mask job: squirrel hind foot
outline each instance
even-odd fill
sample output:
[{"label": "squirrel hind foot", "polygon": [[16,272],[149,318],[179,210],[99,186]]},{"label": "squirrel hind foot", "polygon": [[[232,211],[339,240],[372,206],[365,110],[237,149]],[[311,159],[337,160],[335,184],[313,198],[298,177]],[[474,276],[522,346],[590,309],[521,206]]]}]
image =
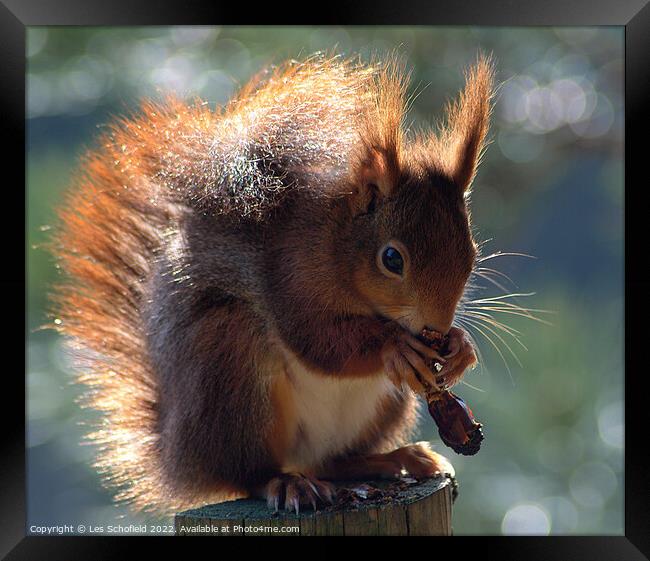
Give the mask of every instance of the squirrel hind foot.
[{"label": "squirrel hind foot", "polygon": [[333,504],[336,493],[336,487],[332,484],[312,477],[297,473],[288,473],[279,475],[273,478],[255,494],[266,500],[268,507],[277,513],[281,505],[289,512],[294,511],[299,514],[301,506],[311,507],[315,512],[319,505]]}]

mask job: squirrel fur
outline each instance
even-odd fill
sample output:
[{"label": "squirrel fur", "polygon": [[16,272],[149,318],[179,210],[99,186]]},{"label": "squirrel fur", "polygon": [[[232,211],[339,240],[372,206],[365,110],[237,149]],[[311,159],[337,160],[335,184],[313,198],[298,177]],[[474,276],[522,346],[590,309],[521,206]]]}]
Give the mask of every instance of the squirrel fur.
[{"label": "squirrel fur", "polygon": [[[462,332],[451,325],[477,254],[471,231],[467,196],[484,146],[491,108],[493,63],[482,55],[467,73],[464,91],[446,110],[446,120],[437,131],[411,136],[404,131],[407,79],[400,65],[393,61],[370,64],[323,56],[287,64],[252,79],[225,107],[212,110],[202,102],[187,104],[175,99],[143,104],[139,114],[116,122],[83,159],[68,198],[60,210],[60,225],[53,247],[64,276],[54,294],[55,322],[81,360],[78,380],[88,386],[84,404],[101,412],[101,421],[89,437],[98,447],[98,467],[119,498],[138,508],[163,512],[251,494],[290,507],[331,498],[336,478],[391,476],[403,469],[420,476],[442,470],[442,458],[422,445],[407,445],[417,419],[418,376],[455,383],[476,359]],[[431,373],[422,360],[428,351],[413,338],[424,326],[458,336],[454,357],[446,357],[441,373]],[[403,273],[386,270],[380,252],[388,245],[400,251]]]}]

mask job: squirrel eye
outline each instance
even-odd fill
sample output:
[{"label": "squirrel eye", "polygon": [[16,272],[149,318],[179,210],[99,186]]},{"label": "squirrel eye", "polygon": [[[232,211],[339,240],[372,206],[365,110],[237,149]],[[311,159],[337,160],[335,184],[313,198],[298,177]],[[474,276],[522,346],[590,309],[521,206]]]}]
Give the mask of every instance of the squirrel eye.
[{"label": "squirrel eye", "polygon": [[402,256],[399,251],[394,248],[389,246],[383,251],[382,258],[382,262],[386,269],[391,272],[402,276],[404,263]]}]

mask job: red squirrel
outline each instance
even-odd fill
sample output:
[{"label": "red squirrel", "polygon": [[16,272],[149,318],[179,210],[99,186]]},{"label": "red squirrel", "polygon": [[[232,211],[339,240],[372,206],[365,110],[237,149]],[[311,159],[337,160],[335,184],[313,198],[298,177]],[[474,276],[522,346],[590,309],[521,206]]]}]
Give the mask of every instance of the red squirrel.
[{"label": "red squirrel", "polygon": [[[404,130],[407,76],[395,61],[366,64],[329,56],[291,62],[252,79],[227,105],[212,111],[204,102],[188,104],[172,98],[157,104],[146,101],[137,115],[113,123],[96,148],[86,153],[63,208],[53,248],[65,277],[54,292],[56,326],[85,359],[78,379],[89,386],[85,404],[99,411],[102,419],[89,439],[98,444],[97,466],[116,491],[116,499],[129,501],[135,508],[162,512],[242,496],[263,497],[271,507],[294,509],[333,501],[337,480],[390,477],[406,472],[418,477],[431,476],[445,467],[445,460],[423,444],[407,444],[417,421],[416,393],[422,392],[422,383],[454,385],[477,357],[465,331],[451,325],[478,252],[471,231],[467,197],[486,141],[493,96],[493,62],[482,54],[467,72],[465,89],[446,109],[446,120],[437,131],[411,135]],[[425,327],[450,336],[449,353],[442,357],[415,337]],[[443,367],[438,373],[427,366],[433,358]]]}]

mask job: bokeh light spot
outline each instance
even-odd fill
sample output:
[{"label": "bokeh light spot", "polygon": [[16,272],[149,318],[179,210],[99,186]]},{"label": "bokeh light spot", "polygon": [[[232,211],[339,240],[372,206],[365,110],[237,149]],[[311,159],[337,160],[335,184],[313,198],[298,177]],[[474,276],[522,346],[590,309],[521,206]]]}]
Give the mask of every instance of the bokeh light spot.
[{"label": "bokeh light spot", "polygon": [[589,508],[601,509],[606,501],[614,494],[618,486],[618,481],[615,473],[608,465],[603,462],[590,462],[582,465],[577,468],[572,475],[569,483],[571,494],[576,501],[582,505]]},{"label": "bokeh light spot", "polygon": [[540,505],[533,503],[523,503],[515,506],[508,511],[503,519],[501,527],[502,534],[507,535],[547,535],[550,533],[551,523],[549,516]]},{"label": "bokeh light spot", "polygon": [[618,449],[622,449],[624,444],[624,424],[623,405],[621,401],[617,401],[607,405],[602,409],[598,415],[598,428],[601,439],[608,445]]}]

